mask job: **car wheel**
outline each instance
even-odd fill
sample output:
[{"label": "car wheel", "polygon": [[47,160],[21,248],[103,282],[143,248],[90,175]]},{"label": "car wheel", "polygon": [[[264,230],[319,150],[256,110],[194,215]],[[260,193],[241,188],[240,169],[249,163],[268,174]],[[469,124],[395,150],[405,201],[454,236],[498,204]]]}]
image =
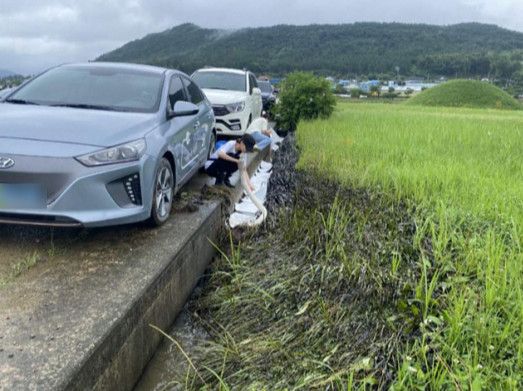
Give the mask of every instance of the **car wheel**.
[{"label": "car wheel", "polygon": [[157,170],[154,182],[154,189],[150,221],[155,226],[159,226],[166,222],[169,217],[172,208],[174,193],[174,177],[173,170],[170,163],[166,158],[163,157]]}]

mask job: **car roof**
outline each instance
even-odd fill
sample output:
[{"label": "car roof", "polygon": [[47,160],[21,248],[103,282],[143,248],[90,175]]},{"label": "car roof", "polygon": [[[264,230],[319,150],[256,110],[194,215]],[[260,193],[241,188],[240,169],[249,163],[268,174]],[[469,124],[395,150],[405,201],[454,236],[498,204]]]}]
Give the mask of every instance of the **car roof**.
[{"label": "car roof", "polygon": [[217,68],[202,68],[196,71],[197,72],[222,72],[239,74],[244,75],[248,73],[249,71],[237,69],[229,68],[219,68],[215,67]]},{"label": "car roof", "polygon": [[[125,69],[141,71],[162,74],[170,69],[154,66],[141,64],[125,63],[103,62],[85,62],[83,63],[72,63],[61,65],[60,67],[78,66],[87,67],[103,67],[119,69]],[[182,73],[178,71],[172,70],[179,73]]]}]

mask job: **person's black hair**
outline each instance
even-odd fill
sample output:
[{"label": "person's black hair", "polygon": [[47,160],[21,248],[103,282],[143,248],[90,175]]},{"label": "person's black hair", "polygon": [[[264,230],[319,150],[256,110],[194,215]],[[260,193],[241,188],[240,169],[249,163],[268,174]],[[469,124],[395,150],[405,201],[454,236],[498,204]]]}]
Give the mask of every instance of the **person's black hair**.
[{"label": "person's black hair", "polygon": [[252,152],[256,143],[253,137],[249,134],[244,134],[241,138],[236,141],[239,142],[243,142],[246,148],[247,153],[248,152]]}]

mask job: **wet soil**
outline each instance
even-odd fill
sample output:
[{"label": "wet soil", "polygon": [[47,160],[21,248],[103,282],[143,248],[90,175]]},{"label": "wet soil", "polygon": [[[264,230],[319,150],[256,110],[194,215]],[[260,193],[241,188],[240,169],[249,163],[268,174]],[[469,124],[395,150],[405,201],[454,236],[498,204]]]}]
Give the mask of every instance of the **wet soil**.
[{"label": "wet soil", "polygon": [[387,388],[395,378],[400,350],[419,336],[420,303],[414,299],[414,290],[420,274],[419,252],[414,246],[415,227],[412,210],[406,203],[394,200],[378,192],[344,187],[315,173],[296,171],[295,167],[299,153],[291,135],[273,160],[274,172],[269,183],[268,202],[269,217],[264,228],[256,232],[244,231],[233,236],[236,241],[229,249],[226,256],[214,263],[202,291],[191,299],[187,308],[196,328],[209,337],[192,344],[188,354],[194,362],[196,371],[188,366],[183,374],[173,374],[173,379],[189,389],[197,389],[202,386],[218,387],[221,381],[233,389],[279,389],[301,385],[307,389],[332,389],[347,388],[350,379],[356,384],[366,384],[372,388]]}]

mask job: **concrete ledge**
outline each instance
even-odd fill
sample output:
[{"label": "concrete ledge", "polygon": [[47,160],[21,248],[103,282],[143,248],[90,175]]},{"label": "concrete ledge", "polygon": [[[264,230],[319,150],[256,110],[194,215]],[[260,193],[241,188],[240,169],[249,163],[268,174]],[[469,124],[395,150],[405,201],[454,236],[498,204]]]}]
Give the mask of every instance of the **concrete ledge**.
[{"label": "concrete ledge", "polygon": [[[121,259],[96,259],[88,266],[75,259],[56,265],[44,266],[0,292],[0,390],[131,390],[158,346],[162,337],[148,325],[153,324],[163,329],[169,329],[215,252],[211,242],[217,242],[222,231],[225,215],[219,202],[211,201],[201,206],[198,212],[176,214],[160,229],[138,231],[134,251]],[[266,154],[266,150],[250,156],[248,169],[253,172]],[[110,230],[100,230],[98,235],[111,234],[117,238],[132,233],[121,227]],[[242,192],[238,185],[231,195],[232,202],[237,202]]]}]

